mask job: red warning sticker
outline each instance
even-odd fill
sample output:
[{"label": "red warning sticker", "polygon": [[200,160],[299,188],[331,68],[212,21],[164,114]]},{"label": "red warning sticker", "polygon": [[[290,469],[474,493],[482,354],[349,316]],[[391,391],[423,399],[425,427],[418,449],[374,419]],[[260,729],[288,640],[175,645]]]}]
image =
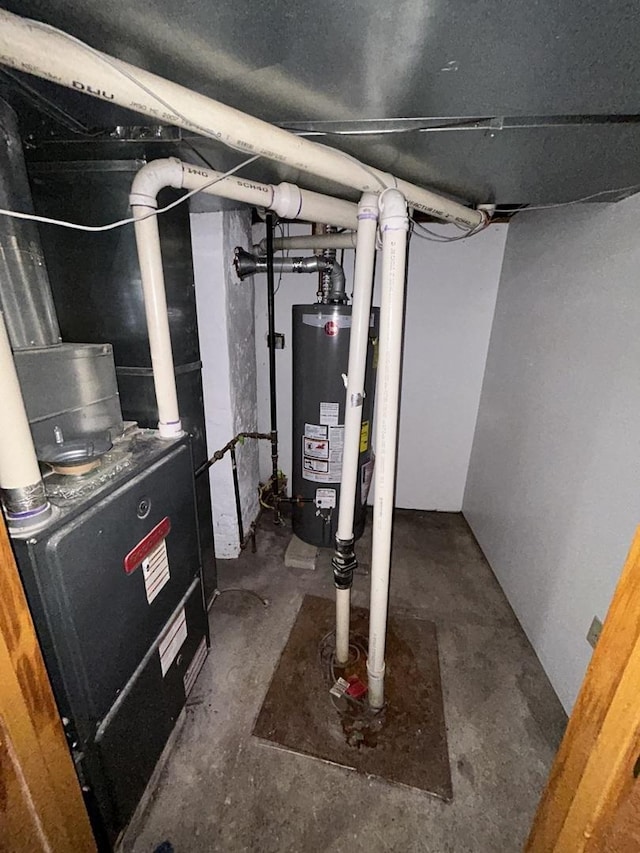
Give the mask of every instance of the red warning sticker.
[{"label": "red warning sticker", "polygon": [[127,574],[133,572],[142,562],[167,536],[171,529],[171,523],[169,517],[165,517],[124,557],[124,568]]}]

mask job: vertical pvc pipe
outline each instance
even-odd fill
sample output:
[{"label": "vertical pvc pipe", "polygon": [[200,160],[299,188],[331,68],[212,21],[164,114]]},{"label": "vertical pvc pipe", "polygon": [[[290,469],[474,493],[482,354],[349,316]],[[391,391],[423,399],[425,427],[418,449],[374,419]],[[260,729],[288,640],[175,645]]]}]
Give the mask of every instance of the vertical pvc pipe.
[{"label": "vertical pvc pipe", "polygon": [[46,497],[16,370],[4,317],[0,313],[0,399],[2,403],[3,419],[6,425],[0,443],[0,488],[9,526],[27,526],[35,516],[39,516],[50,509]]},{"label": "vertical pvc pipe", "polygon": [[380,319],[379,354],[376,394],[375,448],[376,452],[370,604],[370,623],[367,667],[368,671],[369,705],[376,710],[384,706],[385,649],[395,483],[400,374],[401,366],[408,220],[406,200],[398,190],[388,189],[379,197],[380,225],[382,236],[382,289]]},{"label": "vertical pvc pipe", "polygon": [[350,336],[345,409],[344,444],[335,556],[333,562],[336,591],[336,659],[339,664],[346,664],[349,652],[350,611],[350,593],[353,571],[357,564],[354,551],[354,532],[353,528],[360,450],[360,437],[371,304],[378,214],[378,199],[374,194],[366,193],[361,198],[358,210],[358,220],[351,328]]},{"label": "vertical pvc pipe", "polygon": [[133,204],[132,208],[135,219],[135,232],[141,276],[155,390],[159,416],[158,429],[161,437],[169,439],[182,435],[182,428],[179,412],[165,289],[157,216],[148,216],[149,212],[154,213],[156,206]]}]

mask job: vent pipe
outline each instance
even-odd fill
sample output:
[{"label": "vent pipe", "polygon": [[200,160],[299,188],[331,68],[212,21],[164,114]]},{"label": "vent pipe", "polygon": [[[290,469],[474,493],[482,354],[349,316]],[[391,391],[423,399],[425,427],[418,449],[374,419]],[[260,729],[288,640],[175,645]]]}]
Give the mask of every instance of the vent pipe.
[{"label": "vent pipe", "polygon": [[[292,257],[275,259],[273,263],[274,271],[278,273],[312,273],[317,272],[327,276],[327,286],[323,293],[322,300],[323,304],[338,303],[347,303],[345,288],[345,277],[343,268],[335,259],[313,256],[311,257]],[[258,257],[247,252],[240,247],[236,247],[234,254],[234,264],[238,277],[242,280],[250,275],[267,272],[268,264],[268,258]]]}]

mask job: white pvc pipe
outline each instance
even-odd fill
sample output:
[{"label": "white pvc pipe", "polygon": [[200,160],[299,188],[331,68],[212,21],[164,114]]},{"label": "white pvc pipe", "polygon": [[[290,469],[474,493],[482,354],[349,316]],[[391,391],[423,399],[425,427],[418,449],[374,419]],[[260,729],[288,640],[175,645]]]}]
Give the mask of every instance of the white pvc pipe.
[{"label": "white pvc pipe", "polygon": [[281,162],[294,169],[322,177],[352,189],[375,192],[392,185],[402,192],[411,207],[440,219],[457,223],[468,228],[478,227],[483,222],[483,214],[410,183],[368,166],[334,149],[310,141],[143,70],[102,53],[62,33],[6,11],[0,11],[0,58],[3,64],[146,115],[153,122],[181,126],[215,139],[231,148]]},{"label": "white pvc pipe", "polygon": [[[377,196],[366,192],[362,197],[358,209],[358,220],[356,258],[355,264],[345,407],[344,442],[337,530],[336,539],[344,541],[353,540],[354,533],[353,527],[360,453],[360,438],[365,387],[365,378],[370,315],[371,308],[378,213]],[[339,664],[346,664],[349,652],[350,610],[350,589],[336,589],[336,659]]]},{"label": "white pvc pipe", "polygon": [[28,420],[4,318],[0,312],[0,399],[2,403],[2,415],[5,426],[0,443],[0,486],[8,516],[33,515],[47,508],[41,476]]},{"label": "white pvc pipe", "polygon": [[297,188],[290,184],[270,185],[238,178],[188,164],[174,158],[155,160],[142,167],[134,179],[131,190],[130,201],[136,221],[135,230],[159,419],[158,427],[161,437],[170,439],[182,434],[182,428],[179,413],[157,216],[152,215],[157,208],[157,195],[163,187],[192,190],[202,188],[203,192],[275,210],[288,218],[305,218],[350,227],[357,223],[357,209],[355,204]]},{"label": "white pvc pipe", "polygon": [[[356,247],[356,231],[347,231],[338,233],[298,235],[287,237],[274,238],[273,245],[274,251],[310,249],[314,252],[329,248],[342,249],[352,249]],[[264,256],[267,251],[266,238],[254,246],[254,252]]]},{"label": "white pvc pipe", "polygon": [[348,663],[349,653],[350,618],[351,596],[351,588],[344,589],[336,588],[336,646],[335,650],[336,664],[339,666],[344,666]]},{"label": "white pvc pipe", "polygon": [[367,667],[368,671],[369,703],[374,710],[384,706],[385,649],[395,484],[398,408],[402,346],[407,234],[409,226],[405,199],[399,191],[391,189],[381,195],[379,201],[382,242],[382,283],[376,400],[375,446],[376,454],[376,470],[374,494],[369,639]]}]

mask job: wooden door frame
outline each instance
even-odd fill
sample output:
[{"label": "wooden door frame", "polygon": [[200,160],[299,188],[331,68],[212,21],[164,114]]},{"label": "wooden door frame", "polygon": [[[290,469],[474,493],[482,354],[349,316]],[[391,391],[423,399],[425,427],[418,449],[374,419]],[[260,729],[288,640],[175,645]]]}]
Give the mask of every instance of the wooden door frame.
[{"label": "wooden door frame", "polygon": [[640,529],[638,527],[593,655],[539,805],[525,849],[529,853],[598,853],[608,851],[623,853],[640,850],[640,783],[636,780],[640,766]]},{"label": "wooden door frame", "polygon": [[47,674],[2,514],[0,512],[0,850],[21,853],[93,853],[96,849],[78,780]]}]

